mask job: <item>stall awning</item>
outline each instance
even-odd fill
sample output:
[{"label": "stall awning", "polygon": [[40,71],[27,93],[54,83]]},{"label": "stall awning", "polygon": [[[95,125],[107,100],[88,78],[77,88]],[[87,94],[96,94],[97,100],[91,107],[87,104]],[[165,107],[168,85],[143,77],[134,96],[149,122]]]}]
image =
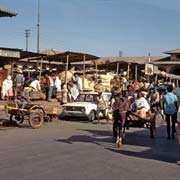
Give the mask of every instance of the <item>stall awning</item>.
[{"label": "stall awning", "polygon": [[46,57],[47,55],[40,53],[33,52],[29,51],[25,51],[21,50],[20,53],[20,59],[25,59],[29,60],[37,58],[35,59],[41,59],[42,57]]},{"label": "stall awning", "polygon": [[0,17],[12,17],[17,15],[17,13],[11,11],[1,8],[0,9]]},{"label": "stall awning", "polygon": [[[144,56],[142,57],[103,57],[99,59],[98,59],[96,63],[99,65],[108,64],[115,64],[119,63],[124,64],[137,64],[144,65],[144,64],[149,62],[149,56]],[[151,63],[155,61],[164,58],[160,56],[154,56],[150,57],[150,59]]]},{"label": "stall awning", "polygon": [[55,61],[66,63],[67,59],[67,55],[69,59],[70,64],[72,62],[79,62],[84,60],[84,56],[85,56],[85,60],[87,61],[91,60],[95,60],[99,58],[99,57],[89,54],[75,52],[65,51],[67,52],[60,53],[53,55],[51,55],[47,56],[47,60],[50,61],[52,61],[57,62]]},{"label": "stall awning", "polygon": [[22,49],[10,48],[0,47],[0,61],[4,62],[8,61],[6,62],[11,61],[17,61],[21,59],[28,59],[26,60],[33,58],[33,57],[40,58],[45,56],[47,55],[36,53],[37,52],[23,51]]}]

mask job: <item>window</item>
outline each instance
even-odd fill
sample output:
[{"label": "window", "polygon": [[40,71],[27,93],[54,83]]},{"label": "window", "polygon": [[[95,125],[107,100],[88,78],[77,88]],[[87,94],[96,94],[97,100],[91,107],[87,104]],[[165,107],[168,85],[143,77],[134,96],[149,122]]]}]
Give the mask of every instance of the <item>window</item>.
[{"label": "window", "polygon": [[92,102],[93,100],[93,95],[86,95],[86,102]]},{"label": "window", "polygon": [[179,59],[180,59],[180,54],[176,55],[176,58]]}]

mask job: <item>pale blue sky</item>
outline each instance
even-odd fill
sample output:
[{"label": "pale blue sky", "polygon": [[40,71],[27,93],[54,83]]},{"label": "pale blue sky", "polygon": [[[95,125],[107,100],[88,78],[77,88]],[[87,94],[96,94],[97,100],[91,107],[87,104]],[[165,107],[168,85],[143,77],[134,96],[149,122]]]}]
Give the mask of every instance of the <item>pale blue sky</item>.
[{"label": "pale blue sky", "polygon": [[[180,48],[180,21],[180,0],[40,0],[40,50],[43,50],[52,48],[61,51],[73,51],[89,53],[99,56],[118,56],[120,49],[123,53],[123,56],[146,56],[150,52],[152,56],[159,55],[163,55],[162,52],[173,49]],[[30,51],[36,51],[37,31],[37,8],[38,0],[0,0],[0,7],[14,11],[18,13],[17,17],[9,18],[1,18],[0,21],[1,26],[0,41],[0,47],[7,47],[25,49],[25,29],[30,29],[29,48]]]}]

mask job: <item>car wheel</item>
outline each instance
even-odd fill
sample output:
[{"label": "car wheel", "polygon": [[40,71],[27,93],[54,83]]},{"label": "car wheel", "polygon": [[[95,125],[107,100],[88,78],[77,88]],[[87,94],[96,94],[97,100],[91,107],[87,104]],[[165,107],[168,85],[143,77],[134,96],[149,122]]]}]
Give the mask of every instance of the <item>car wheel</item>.
[{"label": "car wheel", "polygon": [[95,111],[91,111],[88,116],[88,120],[90,121],[94,121],[96,116]]}]

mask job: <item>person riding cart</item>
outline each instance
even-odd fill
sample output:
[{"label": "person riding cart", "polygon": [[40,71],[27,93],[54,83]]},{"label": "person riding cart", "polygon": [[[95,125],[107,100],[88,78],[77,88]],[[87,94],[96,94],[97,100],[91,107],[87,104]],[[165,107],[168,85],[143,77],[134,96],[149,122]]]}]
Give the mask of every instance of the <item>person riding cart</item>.
[{"label": "person riding cart", "polygon": [[130,111],[128,111],[127,115],[126,126],[128,125],[127,121],[131,121],[140,122],[144,125],[145,122],[145,124],[148,123],[148,126],[150,122],[150,128],[151,138],[154,138],[155,136],[155,114],[152,110],[151,112],[150,106],[147,100],[143,97],[142,92],[140,89],[137,93],[137,99],[131,104],[131,108]]},{"label": "person riding cart", "polygon": [[18,92],[16,99],[14,100],[16,105],[19,106],[17,107],[23,109],[26,108],[28,106],[30,102],[29,99],[28,99],[24,96],[20,93],[22,92]]}]

